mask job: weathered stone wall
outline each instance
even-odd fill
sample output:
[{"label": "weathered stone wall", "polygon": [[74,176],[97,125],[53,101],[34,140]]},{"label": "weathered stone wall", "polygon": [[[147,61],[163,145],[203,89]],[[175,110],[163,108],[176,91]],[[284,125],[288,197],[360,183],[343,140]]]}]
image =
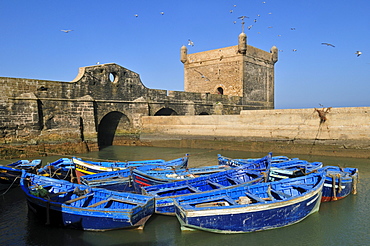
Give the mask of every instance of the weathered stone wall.
[{"label": "weathered stone wall", "polygon": [[265,104],[258,102],[247,103],[242,97],[200,93],[159,90],[146,88],[141,81],[138,74],[115,64],[105,64],[80,68],[78,76],[71,82],[51,81],[0,77],[0,88],[3,92],[0,96],[0,143],[33,142],[60,141],[100,141],[96,138],[102,137],[101,133],[108,132],[112,135],[106,142],[115,136],[129,132],[137,132],[141,126],[140,118],[144,116],[170,114],[179,115],[216,114],[220,115],[229,114],[239,114],[242,109],[260,109],[265,108]]},{"label": "weathered stone wall", "polygon": [[[245,45],[246,49],[246,53],[239,53],[239,46],[234,46],[191,54],[182,55],[181,60],[184,64],[184,81],[185,91],[192,92],[216,94],[220,94],[243,97],[244,101],[249,103],[254,102],[262,104],[263,108],[274,109],[274,65],[277,60],[277,50],[274,46],[269,53],[249,45]],[[182,47],[182,53],[187,48]],[[217,90],[222,87],[222,92]]]},{"label": "weathered stone wall", "polygon": [[[193,144],[200,140],[213,142],[214,147],[219,140],[221,149],[228,143],[246,147],[246,143],[258,143],[259,151],[263,151],[268,146],[267,151],[277,150],[290,153],[296,145],[306,145],[306,154],[314,148],[319,153],[327,155],[350,149],[357,149],[364,150],[361,157],[370,158],[370,107],[360,107],[358,108],[342,108],[320,109],[324,114],[319,115],[318,111],[314,109],[299,109],[265,110],[242,111],[240,115],[179,116],[169,117],[142,117],[142,129],[141,140],[151,142],[154,146],[156,141],[168,141],[173,146],[177,146],[176,141],[189,140]],[[325,122],[322,116],[326,116]]]}]

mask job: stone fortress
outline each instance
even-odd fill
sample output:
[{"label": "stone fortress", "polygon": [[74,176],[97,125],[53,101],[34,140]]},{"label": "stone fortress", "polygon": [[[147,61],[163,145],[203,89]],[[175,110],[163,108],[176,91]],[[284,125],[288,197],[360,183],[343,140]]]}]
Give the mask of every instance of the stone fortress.
[{"label": "stone fortress", "polygon": [[2,143],[64,141],[83,140],[97,141],[100,146],[109,146],[123,134],[141,131],[141,117],[146,116],[177,115],[231,115],[239,114],[242,110],[269,109],[274,109],[274,64],[278,61],[277,48],[272,46],[270,53],[248,45],[246,36],[243,31],[239,36],[238,45],[188,55],[186,46],[181,47],[180,59],[184,66],[184,83],[185,91],[170,91],[145,88],[138,74],[116,64],[106,64],[84,67],[80,68],[77,76],[72,82],[51,81],[31,79],[0,77],[0,88],[2,92],[0,99],[0,139]]},{"label": "stone fortress", "polygon": [[185,46],[180,48],[180,60],[184,66],[184,91],[171,91],[146,88],[138,74],[116,64],[109,64],[81,67],[76,78],[72,82],[51,81],[31,79],[0,77],[0,158],[9,157],[17,158],[29,155],[60,154],[73,154],[112,145],[139,145],[165,147],[225,149],[279,154],[286,155],[295,154],[328,155],[352,157],[370,158],[370,107],[311,109],[274,109],[274,66],[278,59],[278,49],[274,47],[268,52],[247,45],[247,36],[242,32],[237,40],[239,45],[190,54]]}]

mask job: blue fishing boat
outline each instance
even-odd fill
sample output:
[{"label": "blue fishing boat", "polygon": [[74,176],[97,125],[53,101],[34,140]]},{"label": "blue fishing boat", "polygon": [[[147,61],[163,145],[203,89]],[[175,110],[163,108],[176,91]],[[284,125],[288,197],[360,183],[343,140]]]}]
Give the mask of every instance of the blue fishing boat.
[{"label": "blue fishing boat", "polygon": [[[135,190],[132,182],[131,173],[131,169],[123,169],[121,170],[108,172],[104,172],[93,174],[81,176],[80,179],[81,184],[87,185],[91,187],[102,188],[110,190],[125,192],[135,192]],[[142,167],[146,167],[145,165]]]},{"label": "blue fishing boat", "polygon": [[0,165],[0,190],[5,189],[9,189],[7,188],[18,186],[22,172],[22,170],[26,170],[29,172],[36,172],[37,169],[41,167],[42,162],[39,158],[34,160],[19,160],[13,163],[4,166]]},{"label": "blue fishing boat", "polygon": [[306,175],[313,172],[317,171],[324,166],[322,162],[310,162],[303,160],[296,159],[298,160],[294,160],[277,163],[271,164],[269,180],[272,181],[276,181],[285,178],[292,178]]},{"label": "blue fishing boat", "polygon": [[311,214],[319,210],[325,177],[324,172],[319,172],[300,177],[265,183],[260,183],[248,186],[241,186],[213,191],[201,194],[197,194],[180,197],[174,199],[176,215],[179,220],[183,230],[190,228],[217,233],[241,233],[266,230],[287,226],[299,222]]},{"label": "blue fishing boat", "polygon": [[47,224],[56,225],[77,229],[93,231],[103,231],[116,229],[133,228],[137,228],[142,229],[145,223],[153,213],[154,209],[154,199],[151,197],[130,193],[113,191],[81,185],[62,180],[31,174],[23,170],[21,181],[21,187],[26,196],[29,209],[36,214],[38,219],[41,220]]},{"label": "blue fishing boat", "polygon": [[[297,158],[289,158],[285,156],[276,156],[271,158],[271,166],[269,176],[269,181],[276,181],[285,178],[291,178],[306,175],[319,169],[323,167],[323,162],[309,162],[305,160],[301,160]],[[232,167],[236,167],[239,166],[244,165],[255,159],[234,159],[223,156],[219,154],[218,157],[218,161],[220,165],[228,165]]]},{"label": "blue fishing boat", "polygon": [[[256,183],[266,181],[268,178],[268,171],[270,164],[270,155],[267,156],[249,164],[231,169],[221,172],[209,175],[181,181],[157,185],[142,187],[142,194],[147,195],[154,196],[155,200],[155,212],[159,214],[171,215],[175,215],[175,210],[173,202],[174,198],[180,197],[196,193],[202,194],[212,190],[222,189],[233,186],[245,186]],[[264,165],[264,169],[260,168]],[[252,167],[252,169],[248,168]]]},{"label": "blue fishing boat", "polygon": [[322,198],[322,202],[326,202],[339,200],[345,198],[351,193],[356,194],[357,192],[357,185],[359,176],[358,175],[359,173],[357,168],[343,168],[336,166],[325,166],[322,170],[326,173],[326,177],[324,185]]},{"label": "blue fishing boat", "polygon": [[39,175],[60,179],[68,180],[72,182],[75,182],[75,165],[72,160],[73,159],[67,158],[61,158],[53,162],[49,163],[43,167],[37,170],[37,174]]},{"label": "blue fishing boat", "polygon": [[[259,158],[238,159],[235,159],[223,156],[220,154],[218,154],[218,161],[219,165],[227,165],[233,167],[239,166],[244,164],[253,162],[259,159]],[[271,159],[271,164],[279,163],[288,161],[297,160],[299,159],[297,158],[290,158],[286,156],[272,156]]]},{"label": "blue fishing boat", "polygon": [[[131,174],[133,168],[126,168],[128,169],[116,170],[118,171],[103,172],[94,174],[86,175],[80,177],[81,184],[87,185],[91,187],[101,188],[118,191],[134,192],[135,191]],[[143,165],[134,168],[140,170],[149,170],[158,169],[158,165]]]},{"label": "blue fishing boat", "polygon": [[172,182],[176,182],[184,180],[191,179],[198,177],[220,172],[230,169],[231,167],[223,165],[217,165],[213,166],[206,166],[193,168],[179,169],[155,170],[150,170],[132,169],[132,175],[133,183],[136,191],[141,193],[141,187],[156,185]]},{"label": "blue fishing boat", "polygon": [[173,160],[167,161],[161,159],[153,160],[133,161],[121,162],[107,161],[103,162],[99,162],[83,160],[79,158],[72,158],[72,160],[75,165],[75,171],[77,178],[78,182],[80,182],[80,177],[86,175],[100,173],[100,172],[115,171],[129,168],[133,168],[144,165],[150,165],[154,168],[168,169],[175,168],[175,169],[186,168],[188,164],[188,154],[186,154],[185,157],[179,158]]}]

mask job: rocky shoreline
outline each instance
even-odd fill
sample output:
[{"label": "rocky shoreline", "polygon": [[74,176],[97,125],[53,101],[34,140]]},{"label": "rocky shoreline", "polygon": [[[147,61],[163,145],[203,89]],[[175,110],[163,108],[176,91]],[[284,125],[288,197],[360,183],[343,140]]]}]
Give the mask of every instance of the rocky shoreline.
[{"label": "rocky shoreline", "polygon": [[[276,155],[282,155],[293,156],[298,154],[358,158],[370,159],[370,152],[368,146],[352,145],[345,145],[341,143],[324,144],[320,142],[303,142],[288,140],[258,139],[252,139],[202,138],[191,138],[184,136],[180,136],[169,138],[168,136],[164,137],[137,134],[135,135],[131,134],[126,136],[119,136],[114,139],[113,145],[126,146],[174,147],[177,148],[195,148],[244,151],[253,152],[272,152]],[[72,156],[93,151],[99,151],[98,142],[90,139],[85,141],[70,141],[48,142],[46,141],[41,143],[29,141],[26,143],[12,143],[0,144],[0,159],[24,159],[37,157],[57,155],[66,156]]]}]

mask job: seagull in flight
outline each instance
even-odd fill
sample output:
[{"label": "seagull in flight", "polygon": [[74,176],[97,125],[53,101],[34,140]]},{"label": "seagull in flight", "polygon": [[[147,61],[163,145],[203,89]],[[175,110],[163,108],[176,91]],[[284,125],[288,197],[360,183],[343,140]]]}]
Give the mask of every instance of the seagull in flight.
[{"label": "seagull in flight", "polygon": [[332,44],[328,43],[320,43],[323,45],[334,47],[336,47]]},{"label": "seagull in flight", "polygon": [[188,45],[190,46],[194,46],[193,40],[192,42],[189,38],[188,40]]},{"label": "seagull in flight", "polygon": [[244,18],[250,18],[247,16],[242,16],[238,17],[239,20],[240,18],[243,22]]},{"label": "seagull in flight", "polygon": [[59,30],[65,33],[68,33],[74,30]]},{"label": "seagull in flight", "polygon": [[363,53],[360,51],[356,51],[356,53],[355,53],[357,56],[358,57]]}]

